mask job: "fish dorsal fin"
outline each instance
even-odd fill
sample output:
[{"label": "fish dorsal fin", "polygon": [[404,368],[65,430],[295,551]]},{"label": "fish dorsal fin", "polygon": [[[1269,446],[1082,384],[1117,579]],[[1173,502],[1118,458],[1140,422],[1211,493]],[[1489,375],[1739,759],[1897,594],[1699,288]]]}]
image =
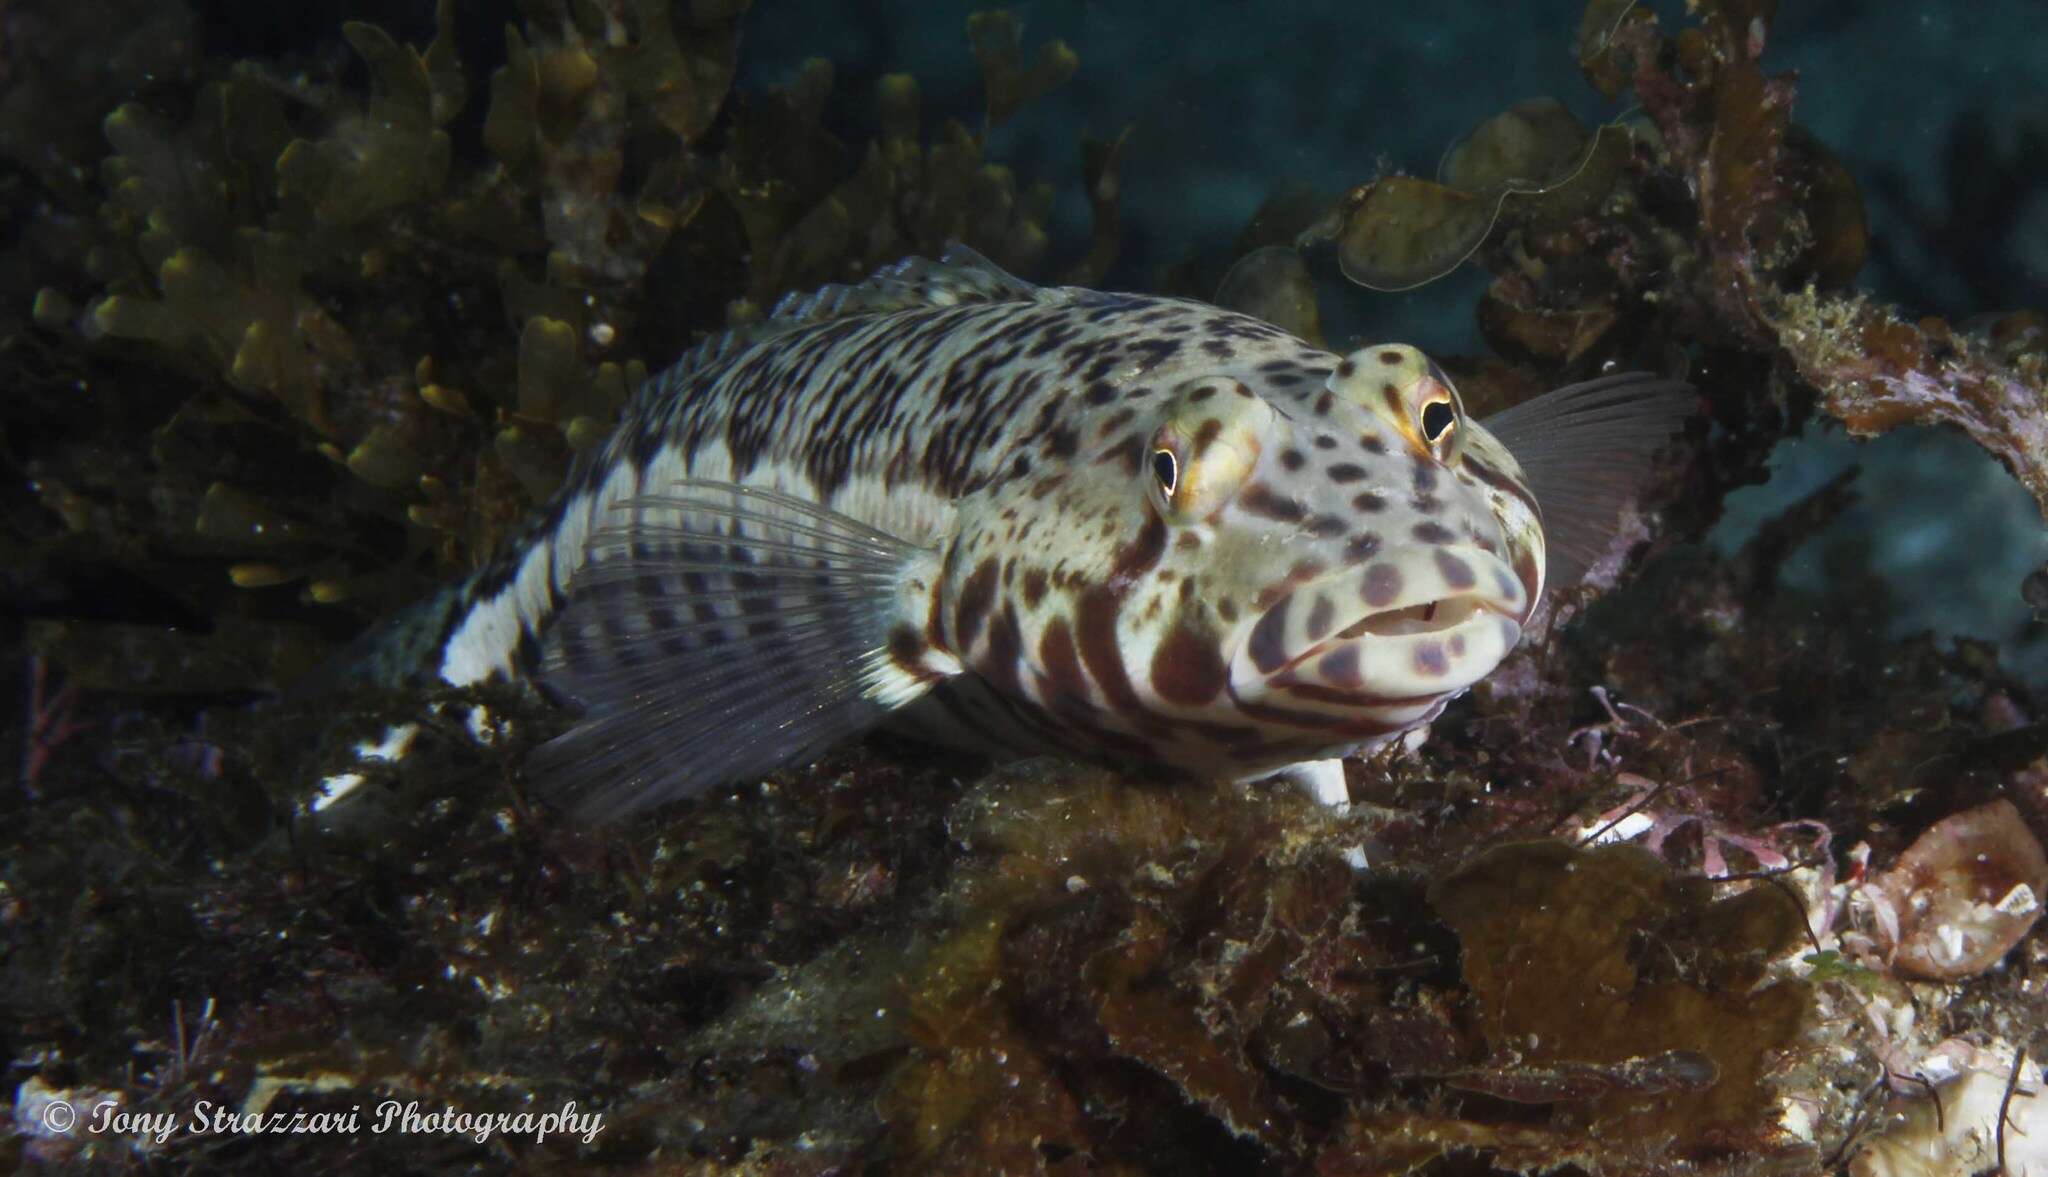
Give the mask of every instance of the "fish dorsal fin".
[{"label": "fish dorsal fin", "polygon": [[1654,455],[1698,408],[1697,390],[1684,382],[1639,372],[1607,376],[1557,389],[1486,418],[1481,424],[1513,454],[1540,509],[1547,554],[1546,585],[1556,590],[1573,587],[1614,542],[1624,506],[1642,490],[1651,471]]},{"label": "fish dorsal fin", "polygon": [[828,284],[812,292],[788,294],[777,304],[768,319],[772,323],[813,323],[842,317],[923,308],[942,308],[972,303],[1038,300],[1041,289],[1006,272],[978,252],[957,242],[949,245],[937,261],[915,255],[885,266],[858,284]]},{"label": "fish dorsal fin", "polygon": [[834,283],[784,296],[764,319],[738,325],[711,336],[686,355],[671,370],[676,377],[697,372],[738,351],[795,330],[836,319],[925,308],[944,308],[973,303],[1055,301],[1062,296],[1058,290],[1039,287],[1013,276],[969,246],[951,243],[937,261],[916,255],[885,265],[857,284]]},{"label": "fish dorsal fin", "polygon": [[612,506],[613,519],[592,530],[566,606],[543,638],[541,679],[551,691],[583,708],[572,729],[536,749],[527,766],[547,793],[587,819],[615,817],[802,759],[875,725],[961,667],[955,658],[922,639],[940,556],[815,504],[767,489],[688,479]]}]

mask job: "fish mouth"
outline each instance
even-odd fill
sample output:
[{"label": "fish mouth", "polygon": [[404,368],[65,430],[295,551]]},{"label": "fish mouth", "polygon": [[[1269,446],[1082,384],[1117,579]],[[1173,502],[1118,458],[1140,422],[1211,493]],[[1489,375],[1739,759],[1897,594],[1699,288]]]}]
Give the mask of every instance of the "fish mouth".
[{"label": "fish mouth", "polygon": [[1308,709],[1325,715],[1352,713],[1394,726],[1421,721],[1446,696],[1458,693],[1489,674],[1518,642],[1530,606],[1525,586],[1507,563],[1477,547],[1433,547],[1404,551],[1301,584],[1255,619],[1230,661],[1231,692],[1238,700]]},{"label": "fish mouth", "polygon": [[1497,603],[1471,595],[1439,599],[1369,614],[1338,632],[1332,641],[1345,641],[1369,635],[1397,637],[1452,631],[1478,613],[1483,612],[1505,615],[1504,609]]}]

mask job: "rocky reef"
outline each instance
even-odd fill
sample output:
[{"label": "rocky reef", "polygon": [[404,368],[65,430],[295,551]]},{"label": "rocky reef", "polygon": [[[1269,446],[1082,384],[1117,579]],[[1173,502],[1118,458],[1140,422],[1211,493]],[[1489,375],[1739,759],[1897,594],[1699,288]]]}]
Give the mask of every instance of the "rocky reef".
[{"label": "rocky reef", "polygon": [[[1459,1174],[1496,1172],[2015,1173],[2048,1142],[2048,946],[2037,926],[2048,878],[2048,703],[1985,643],[1885,638],[1893,600],[1873,570],[1844,556],[1824,603],[1781,582],[1784,559],[1854,499],[1841,479],[1799,500],[1728,555],[1696,542],[1778,442],[1823,416],[1865,435],[1916,422],[1955,426],[2048,507],[2048,308],[2011,308],[1969,327],[1905,316],[1853,288],[1870,240],[1851,173],[1793,120],[1796,79],[1769,71],[1772,0],[1702,0],[1675,26],[1624,0],[1592,0],[1574,38],[1586,83],[1633,113],[1589,129],[1553,99],[1517,102],[1452,146],[1434,178],[1382,173],[1333,198],[1283,192],[1213,264],[1221,287],[1163,279],[1320,340],[1328,274],[1394,290],[1476,264],[1491,277],[1474,311],[1490,353],[1443,359],[1477,412],[1622,364],[1686,374],[1712,417],[1671,453],[1614,550],[1417,749],[1349,766],[1352,808],[1338,814],[1284,791],[1141,779],[1043,760],[997,766],[880,736],[621,826],[578,827],[527,796],[521,762],[552,717],[516,690],[474,691],[505,726],[480,734],[417,694],[278,695],[371,622],[483,559],[606,431],[630,389],[702,333],[759,315],[780,296],[961,240],[1028,278],[1094,283],[1146,210],[1119,207],[1125,136],[1078,142],[1088,238],[1052,239],[1056,190],[998,162],[989,132],[1084,70],[1087,46],[1029,42],[1010,13],[975,13],[960,40],[982,77],[981,121],[928,124],[917,79],[893,73],[848,100],[821,58],[777,89],[736,86],[747,0],[522,0],[489,69],[464,60],[469,9],[443,0],[424,45],[363,22],[341,29],[352,60],[235,62],[206,56],[188,8],[135,0],[17,1],[0,7],[0,370],[9,709],[0,792],[0,1039],[11,1075],[16,1167],[201,1170]],[[51,1106],[344,1115],[392,1100],[485,1115],[577,1107],[604,1117],[599,1133],[54,1131]],[[307,798],[349,748],[406,719],[421,722],[404,762],[375,767],[348,825],[313,819]],[[849,145],[827,127],[828,102],[873,103],[873,141]]]}]

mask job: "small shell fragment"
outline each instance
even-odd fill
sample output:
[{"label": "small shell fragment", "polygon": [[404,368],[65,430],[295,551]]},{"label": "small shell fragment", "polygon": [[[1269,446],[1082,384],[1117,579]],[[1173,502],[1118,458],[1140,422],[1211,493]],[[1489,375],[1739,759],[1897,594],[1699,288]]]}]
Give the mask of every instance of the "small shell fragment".
[{"label": "small shell fragment", "polygon": [[1880,930],[1892,943],[1894,968],[1905,974],[1935,980],[1954,980],[1972,976],[1993,966],[2032,929],[2042,913],[2039,898],[2048,881],[2048,857],[2012,802],[2003,799],[1949,816],[1926,830],[1872,886],[1877,898],[1897,916],[1897,934],[1881,923]]}]

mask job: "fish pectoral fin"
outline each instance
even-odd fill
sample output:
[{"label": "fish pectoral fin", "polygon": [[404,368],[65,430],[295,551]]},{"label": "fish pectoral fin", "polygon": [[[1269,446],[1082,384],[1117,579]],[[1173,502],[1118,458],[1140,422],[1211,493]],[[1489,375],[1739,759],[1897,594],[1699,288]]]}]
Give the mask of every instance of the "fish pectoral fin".
[{"label": "fish pectoral fin", "polygon": [[1484,419],[1481,423],[1514,455],[1539,506],[1548,554],[1545,584],[1554,588],[1572,588],[1612,544],[1619,529],[1621,511],[1647,484],[1655,455],[1698,409],[1697,390],[1683,382],[1635,371],[1562,387]]},{"label": "fish pectoral fin", "polygon": [[729,483],[685,479],[662,493],[616,503],[616,521],[592,531],[565,606],[542,638],[541,680],[550,691],[583,709],[572,729],[536,749],[528,763],[544,792],[587,820],[621,816],[805,758],[878,724],[960,666],[921,638],[940,563],[936,553],[799,498]]}]

